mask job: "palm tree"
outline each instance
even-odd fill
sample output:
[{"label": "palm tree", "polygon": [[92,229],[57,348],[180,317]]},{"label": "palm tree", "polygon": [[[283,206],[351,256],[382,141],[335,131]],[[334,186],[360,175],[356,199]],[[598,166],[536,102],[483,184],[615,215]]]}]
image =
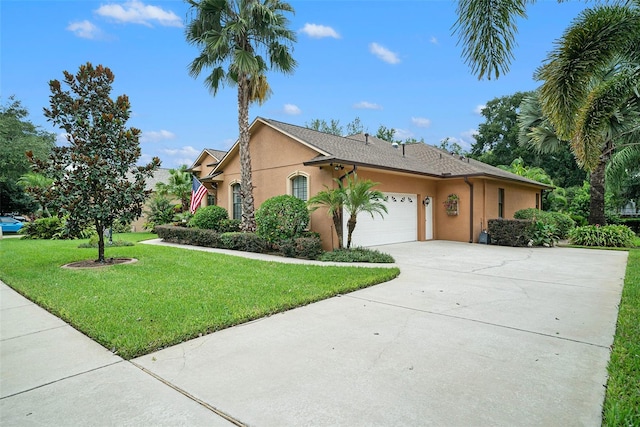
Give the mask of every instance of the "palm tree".
[{"label": "palm tree", "polygon": [[332,218],[338,239],[338,248],[343,248],[343,207],[345,196],[343,182],[336,178],[337,188],[331,189],[325,186],[325,190],[319,192],[314,196],[308,200],[307,204],[312,212],[322,207],[327,208],[328,214]]},{"label": "palm tree", "polygon": [[549,54],[546,62],[536,73],[537,78],[544,81],[538,93],[542,113],[553,127],[559,140],[569,141],[579,166],[590,172],[591,189],[590,216],[588,221],[592,224],[606,224],[604,212],[605,174],[607,165],[616,151],[629,147],[625,154],[627,158],[633,158],[640,132],[640,51],[637,47],[640,43],[640,9],[637,4],[628,3],[624,5],[604,6],[585,10],[566,31],[555,50]]},{"label": "palm tree", "polygon": [[292,73],[297,63],[291,55],[291,45],[296,40],[295,33],[287,28],[288,21],[283,12],[293,12],[293,8],[286,2],[279,0],[187,0],[195,16],[186,29],[186,40],[200,49],[200,54],[190,65],[189,72],[194,77],[198,77],[204,68],[212,68],[211,72],[205,79],[205,84],[214,95],[225,84],[237,86],[239,139],[238,143],[241,168],[242,230],[247,231],[255,231],[255,223],[251,160],[249,149],[249,128],[248,111],[250,102],[263,102],[271,91],[264,74],[269,68],[286,73]]},{"label": "palm tree", "polygon": [[159,183],[155,185],[159,195],[164,196],[171,195],[179,199],[181,204],[181,212],[185,212],[189,209],[191,192],[192,190],[192,175],[187,170],[187,165],[183,165],[178,169],[170,169],[169,172],[170,175],[167,183]]},{"label": "palm tree", "polygon": [[376,213],[383,217],[383,212],[387,214],[387,209],[383,200],[384,196],[380,191],[371,189],[378,184],[370,180],[359,180],[356,174],[346,176],[346,182],[343,186],[344,199],[343,204],[347,214],[350,216],[347,222],[348,233],[347,244],[348,249],[351,247],[352,235],[357,223],[357,215],[362,212],[367,212],[373,218]]}]

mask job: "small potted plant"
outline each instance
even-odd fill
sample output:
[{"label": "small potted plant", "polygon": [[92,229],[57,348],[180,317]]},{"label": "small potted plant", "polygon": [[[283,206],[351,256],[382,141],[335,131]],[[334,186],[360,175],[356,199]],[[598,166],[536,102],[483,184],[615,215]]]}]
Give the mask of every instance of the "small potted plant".
[{"label": "small potted plant", "polygon": [[458,208],[459,196],[455,194],[450,194],[443,203],[445,207],[447,215],[454,216],[454,215],[458,215]]}]

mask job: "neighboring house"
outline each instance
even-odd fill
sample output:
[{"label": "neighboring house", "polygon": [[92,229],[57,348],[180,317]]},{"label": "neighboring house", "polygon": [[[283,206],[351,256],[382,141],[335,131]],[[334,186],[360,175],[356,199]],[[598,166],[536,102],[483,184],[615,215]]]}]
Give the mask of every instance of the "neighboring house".
[{"label": "neighboring house", "polygon": [[146,179],[145,184],[145,189],[153,192],[149,197],[145,203],[142,209],[142,215],[131,223],[131,231],[136,232],[144,231],[144,225],[147,221],[146,211],[150,210],[149,209],[149,202],[154,196],[156,189],[156,185],[161,182],[166,184],[169,180],[170,174],[169,169],[163,168],[159,168],[153,173],[152,177]]},{"label": "neighboring house", "polygon": [[[367,246],[430,239],[477,242],[480,232],[487,227],[487,220],[495,218],[513,218],[515,211],[526,208],[540,208],[542,191],[551,187],[476,161],[421,143],[396,146],[367,134],[341,137],[265,118],[257,118],[250,126],[250,148],[256,209],[267,199],[276,195],[289,194],[307,200],[326,187],[335,188],[334,179],[356,172],[359,178],[372,180],[379,183],[376,188],[384,193],[388,211],[384,218],[363,213],[359,214],[352,245]],[[228,210],[231,218],[240,218],[241,210],[239,191],[240,175],[238,142],[221,159],[218,152],[205,149],[191,169],[211,191],[215,191],[218,205]],[[312,214],[310,229],[321,234],[324,249],[337,248],[337,239],[332,222],[325,209],[321,208]],[[457,210],[447,210],[444,203],[451,194],[458,197]]]}]

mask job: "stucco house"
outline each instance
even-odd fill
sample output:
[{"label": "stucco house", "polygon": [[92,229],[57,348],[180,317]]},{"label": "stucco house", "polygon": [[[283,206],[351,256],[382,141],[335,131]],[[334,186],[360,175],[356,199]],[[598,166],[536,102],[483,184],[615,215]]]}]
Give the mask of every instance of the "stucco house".
[{"label": "stucco house", "polygon": [[[422,143],[401,145],[393,144],[365,134],[342,137],[269,119],[257,117],[250,126],[250,148],[256,209],[267,199],[276,195],[289,194],[307,200],[319,191],[337,186],[333,180],[355,172],[361,179],[370,179],[380,184],[376,188],[384,193],[388,212],[383,218],[360,213],[353,237],[353,246],[367,246],[430,239],[477,242],[481,231],[487,227],[487,220],[495,218],[512,218],[516,211],[525,208],[541,208],[542,193],[548,186],[459,155]],[[207,187],[216,204],[225,208],[232,218],[240,218],[241,212],[239,193],[240,173],[238,142],[227,153],[205,149],[190,169]],[[320,208],[311,215],[310,230],[320,233],[325,250],[337,247],[337,238],[332,222],[325,209]],[[457,206],[446,208],[445,203],[451,195],[457,196]]]}]

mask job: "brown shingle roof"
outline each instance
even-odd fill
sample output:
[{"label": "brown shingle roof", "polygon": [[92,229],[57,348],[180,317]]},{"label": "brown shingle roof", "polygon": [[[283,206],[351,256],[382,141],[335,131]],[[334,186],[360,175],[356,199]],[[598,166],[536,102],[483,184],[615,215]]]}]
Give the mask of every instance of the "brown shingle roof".
[{"label": "brown shingle roof", "polygon": [[433,146],[422,143],[405,144],[405,157],[401,146],[395,148],[388,142],[370,135],[367,139],[364,134],[359,134],[345,137],[324,133],[303,127],[289,124],[270,119],[258,118],[258,119],[316,149],[320,153],[317,157],[310,159],[305,164],[343,163],[389,170],[401,171],[437,177],[487,176],[511,180],[547,188],[551,187],[475,160],[451,154],[446,151]]}]

